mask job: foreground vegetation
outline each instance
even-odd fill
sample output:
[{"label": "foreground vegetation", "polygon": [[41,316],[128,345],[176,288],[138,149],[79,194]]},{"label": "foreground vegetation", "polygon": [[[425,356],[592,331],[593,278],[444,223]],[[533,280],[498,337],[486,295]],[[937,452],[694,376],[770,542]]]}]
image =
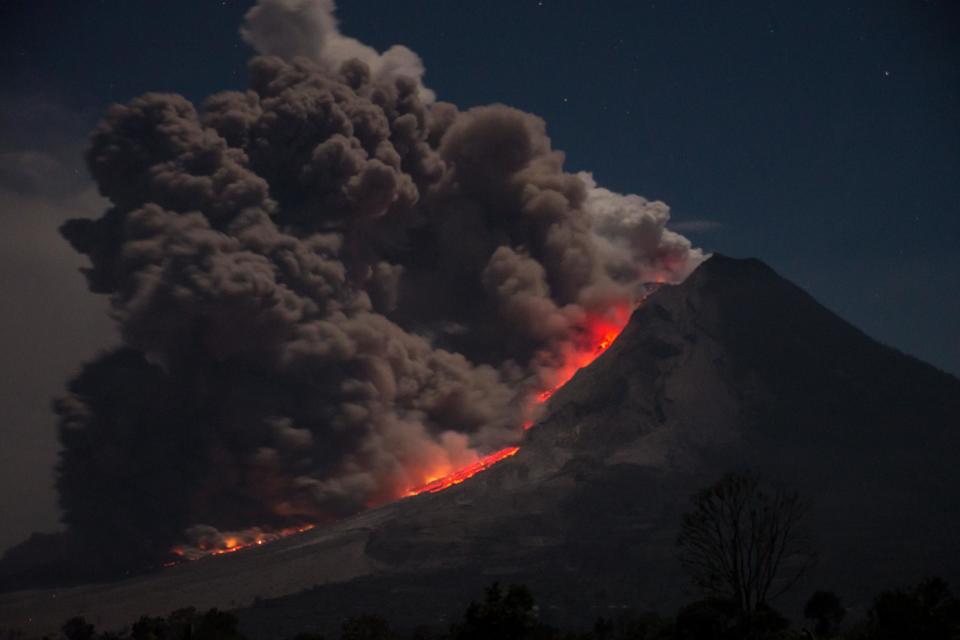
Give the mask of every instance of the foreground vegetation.
[{"label": "foreground vegetation", "polygon": [[[778,612],[766,605],[745,615],[733,601],[712,598],[691,603],[669,618],[656,613],[626,614],[614,619],[598,619],[590,630],[558,630],[540,620],[535,599],[526,587],[517,585],[505,587],[495,584],[488,588],[481,599],[470,604],[456,623],[445,629],[424,626],[409,630],[394,630],[384,618],[371,614],[349,618],[342,624],[340,640],[777,640],[833,638],[839,640],[957,640],[960,636],[960,599],[954,597],[943,580],[932,578],[907,589],[887,591],[876,596],[864,619],[848,622],[844,606],[835,594],[821,591],[813,594],[805,607],[805,623],[794,627]],[[99,632],[82,618],[74,618],[63,624],[61,638],[65,640],[257,640],[241,634],[235,615],[214,609],[203,613],[184,608],[165,617],[144,617],[122,632]],[[323,640],[324,636],[305,630],[289,640]],[[4,640],[14,640],[18,635],[9,633]]]}]

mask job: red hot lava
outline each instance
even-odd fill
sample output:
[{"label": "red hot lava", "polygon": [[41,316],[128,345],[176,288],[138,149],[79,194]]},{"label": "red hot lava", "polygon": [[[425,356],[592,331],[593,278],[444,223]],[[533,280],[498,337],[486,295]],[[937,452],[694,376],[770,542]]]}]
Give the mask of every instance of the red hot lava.
[{"label": "red hot lava", "polygon": [[428,478],[425,484],[410,490],[406,493],[407,497],[427,492],[432,493],[438,492],[460,483],[487,469],[498,462],[514,455],[519,451],[519,447],[508,447],[482,458],[476,462],[445,475],[435,478]]},{"label": "red hot lava", "polygon": [[559,388],[563,386],[581,369],[589,365],[614,342],[628,322],[631,309],[628,305],[620,305],[613,308],[608,314],[589,317],[580,337],[566,353],[562,354],[562,364],[554,370],[552,377],[547,383],[546,388],[537,393],[536,400],[540,405],[550,398]]},{"label": "red hot lava", "polygon": [[[591,317],[585,324],[581,337],[563,356],[563,364],[554,370],[547,387],[536,394],[528,415],[532,414],[581,369],[589,365],[613,343],[626,325],[630,314],[630,307],[626,305],[616,306],[608,315]],[[458,484],[501,461],[514,455],[519,451],[520,447],[507,447],[480,459],[474,463],[448,473],[441,473],[424,479],[424,483],[407,491],[405,497],[413,496],[423,493],[436,493]],[[531,429],[535,422],[534,418],[527,418],[522,425],[524,430]]]},{"label": "red hot lava", "polygon": [[226,554],[266,544],[289,536],[308,531],[314,528],[315,524],[307,524],[296,527],[291,527],[273,531],[266,531],[256,528],[234,533],[226,533],[213,539],[200,540],[196,545],[180,545],[171,549],[171,554],[179,559],[167,563],[163,566],[172,566],[183,560],[195,560],[206,556]]}]

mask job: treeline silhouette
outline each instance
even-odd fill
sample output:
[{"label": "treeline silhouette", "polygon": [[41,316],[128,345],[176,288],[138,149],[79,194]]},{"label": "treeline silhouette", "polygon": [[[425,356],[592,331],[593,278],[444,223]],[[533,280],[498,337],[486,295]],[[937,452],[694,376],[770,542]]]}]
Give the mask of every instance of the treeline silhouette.
[{"label": "treeline silhouette", "polygon": [[[846,610],[839,597],[829,591],[815,591],[806,604],[803,624],[791,625],[783,615],[766,605],[744,614],[735,601],[711,598],[689,603],[670,617],[654,612],[622,614],[612,618],[601,618],[588,630],[560,630],[541,621],[534,595],[523,585],[502,586],[496,583],[487,588],[481,599],[471,603],[457,622],[444,629],[424,625],[414,629],[394,630],[385,618],[371,613],[349,618],[343,623],[339,636],[326,636],[306,629],[288,640],[397,640],[796,640],[807,639],[864,640],[955,640],[960,637],[960,599],[952,595],[946,581],[931,577],[910,588],[885,591],[876,596],[860,620],[847,621]],[[235,615],[214,609],[202,613],[191,608],[178,610],[165,617],[142,617],[126,630],[99,632],[81,617],[72,618],[63,625],[60,640],[258,640],[241,634]],[[4,640],[17,640],[18,634],[7,633]]]}]

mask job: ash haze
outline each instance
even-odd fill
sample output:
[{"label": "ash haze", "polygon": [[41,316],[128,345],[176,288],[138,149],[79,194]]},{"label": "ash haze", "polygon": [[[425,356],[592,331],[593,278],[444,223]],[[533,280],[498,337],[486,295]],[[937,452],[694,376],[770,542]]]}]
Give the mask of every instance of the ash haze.
[{"label": "ash haze", "polygon": [[[332,15],[332,2],[262,1],[97,4],[43,2],[4,5],[3,49],[10,80],[1,98],[0,201],[9,229],[3,238],[3,410],[0,544],[7,546],[58,520],[51,478],[57,448],[53,397],[68,437],[63,502],[71,525],[98,535],[108,517],[95,497],[136,466],[140,491],[110,501],[130,526],[107,532],[129,542],[146,529],[168,545],[196,525],[230,528],[337,516],[389,498],[421,480],[437,455],[455,465],[516,441],[525,392],[546,383],[588,315],[630,304],[645,279],[680,280],[702,257],[692,246],[764,257],[869,333],[953,372],[960,372],[960,254],[956,251],[959,154],[957,10],[945,2],[812,2],[794,8],[753,1],[726,8],[674,3],[621,3],[599,9],[587,3],[345,3]],[[154,419],[146,440],[116,442],[99,405]],[[92,258],[91,287],[111,297],[115,322],[106,319],[107,296],[86,293],[80,252]],[[341,409],[331,416],[299,399],[315,394]],[[521,225],[495,214],[522,208],[532,222]],[[106,451],[123,462],[91,478]],[[56,233],[66,219],[100,220],[64,227],[76,253]],[[180,460],[176,482],[158,471],[168,459]],[[546,238],[546,221],[560,221],[560,232]],[[129,349],[98,358],[96,352],[122,344]],[[385,344],[356,335],[394,336]],[[328,107],[323,121],[302,118]],[[455,393],[435,387],[455,379]],[[383,351],[402,350],[403,364]]]}]

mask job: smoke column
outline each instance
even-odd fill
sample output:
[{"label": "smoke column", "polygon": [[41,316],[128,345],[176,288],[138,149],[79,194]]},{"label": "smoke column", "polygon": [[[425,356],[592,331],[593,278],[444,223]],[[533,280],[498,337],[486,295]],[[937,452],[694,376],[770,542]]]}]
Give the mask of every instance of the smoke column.
[{"label": "smoke column", "polygon": [[381,53],[338,32],[332,0],[262,0],[247,13],[241,36],[259,52],[249,63],[249,91],[216,93],[197,106],[175,94],[149,94],[110,108],[90,138],[87,163],[110,207],[100,218],[71,220],[62,235],[91,262],[85,273],[91,292],[107,296],[125,344],[86,365],[57,402],[63,451],[57,474],[61,504],[69,531],[89,549],[108,551],[115,557],[155,557],[177,544],[255,527],[256,535],[334,519],[404,495],[439,467],[456,468],[519,442],[531,397],[568,377],[571,359],[595,323],[624,322],[648,282],[680,282],[704,257],[686,239],[665,228],[670,213],[664,204],[603,189],[587,174],[565,173],[563,153],[553,149],[541,118],[500,104],[460,111],[423,85],[424,67],[417,54],[400,45]]}]

